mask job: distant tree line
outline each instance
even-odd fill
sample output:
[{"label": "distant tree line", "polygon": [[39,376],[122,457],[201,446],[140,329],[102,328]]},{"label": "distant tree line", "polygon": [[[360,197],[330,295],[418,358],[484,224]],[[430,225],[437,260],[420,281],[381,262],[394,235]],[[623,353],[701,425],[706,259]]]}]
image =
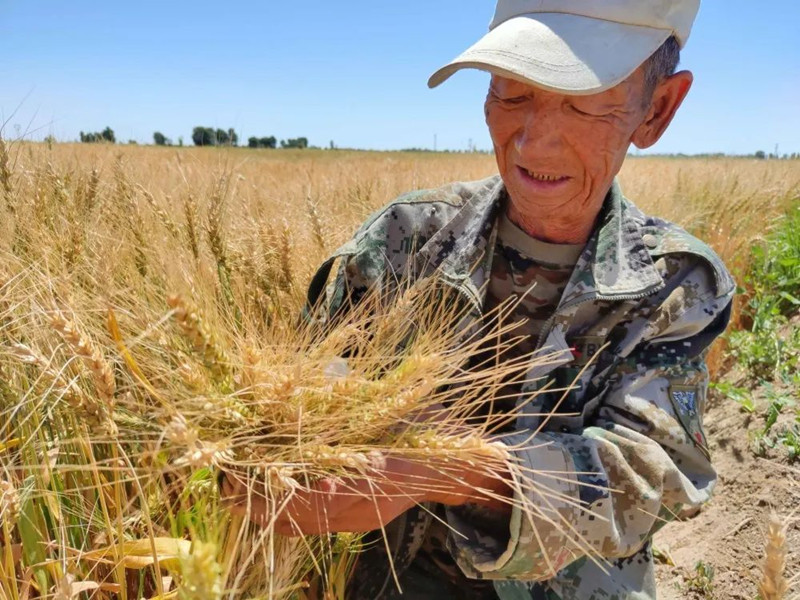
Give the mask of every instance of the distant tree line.
[{"label": "distant tree line", "polygon": [[216,129],[209,127],[198,126],[193,129],[192,136],[193,143],[197,146],[238,146],[238,135],[233,128],[229,128],[227,131],[222,129]]},{"label": "distant tree line", "polygon": [[[238,146],[239,136],[233,128],[224,129],[201,126],[193,127],[192,140],[196,146],[227,146],[234,147]],[[267,136],[259,137],[253,136],[248,138],[248,148],[276,149],[279,145],[281,149],[305,149],[310,147],[308,139],[304,137],[291,138],[279,141],[275,136]],[[116,138],[114,132],[110,127],[106,127],[102,132],[80,132],[80,141],[87,143],[105,142],[110,143],[116,143]],[[153,136],[153,144],[159,146],[172,146],[174,142],[160,131],[154,131]],[[178,145],[183,147],[183,137],[178,137]],[[333,141],[330,148],[334,148]],[[132,139],[129,143],[135,143]]]},{"label": "distant tree line", "polygon": [[86,143],[97,143],[104,142],[114,144],[116,140],[114,132],[110,127],[106,127],[102,132],[86,133],[82,131],[80,133],[80,141]]},{"label": "distant tree line", "polygon": [[[192,136],[193,143],[198,146],[238,146],[239,136],[232,127],[226,130],[210,127],[198,126],[193,129]],[[290,138],[278,141],[275,136],[268,136],[262,137],[252,136],[247,139],[247,147],[255,149],[275,149],[279,147],[283,149],[305,149],[310,148],[307,137]],[[766,153],[763,149],[748,155],[728,155],[724,153],[685,154],[681,153],[673,154],[651,154],[652,157],[659,156],[677,158],[692,157],[703,158],[736,157],[753,158],[763,160],[770,159],[795,160],[800,159],[800,153]],[[80,141],[86,143],[116,143],[115,133],[109,126],[100,132],[80,132]],[[159,131],[154,131],[153,136],[154,144],[160,146],[173,146],[172,140]],[[435,152],[428,148],[406,148],[399,151],[408,152]],[[48,136],[47,143],[51,144],[55,142],[55,138]],[[338,149],[332,140],[329,146],[331,150]],[[183,147],[183,137],[178,137],[178,145]],[[473,147],[470,152],[479,152]],[[447,153],[451,150],[444,150],[440,152]],[[136,143],[133,139],[127,143]]]},{"label": "distant tree line", "polygon": [[248,148],[260,148],[275,149],[277,145],[277,139],[273,136],[265,137],[261,137],[261,138],[253,136],[253,137],[248,138]]},{"label": "distant tree line", "polygon": [[[238,146],[238,136],[234,129],[230,128],[226,131],[222,129],[216,129],[209,127],[198,126],[193,129],[192,138],[195,145],[200,146]],[[278,147],[278,139],[274,136],[266,136],[262,137],[252,136],[248,138],[247,147],[254,148],[274,149]],[[298,137],[285,140],[280,140],[280,147],[287,149],[295,148],[298,149],[305,149],[309,147],[309,143],[307,137]]]},{"label": "distant tree line", "polygon": [[281,148],[290,148],[305,149],[309,147],[307,138],[303,137],[297,138],[291,138],[287,140],[281,140],[280,143]]},{"label": "distant tree line", "polygon": [[783,154],[782,156],[778,154],[774,153],[767,153],[759,149],[753,156],[757,159],[763,160],[766,159],[796,159],[800,158],[800,153]]},{"label": "distant tree line", "polygon": [[796,152],[780,154],[774,153],[768,153],[760,150],[750,154],[728,154],[723,152],[707,153],[695,153],[691,154],[683,153],[650,153],[645,155],[633,154],[627,155],[636,158],[667,158],[682,159],[705,158],[709,159],[732,158],[739,158],[763,160],[796,160],[800,159],[800,153]]},{"label": "distant tree line", "polygon": [[[264,137],[248,137],[248,148],[260,148],[273,149],[277,148],[278,142],[274,136]],[[286,140],[280,140],[280,147],[283,149],[305,149],[309,147],[308,139],[304,137],[300,137],[296,138],[290,138]]]}]

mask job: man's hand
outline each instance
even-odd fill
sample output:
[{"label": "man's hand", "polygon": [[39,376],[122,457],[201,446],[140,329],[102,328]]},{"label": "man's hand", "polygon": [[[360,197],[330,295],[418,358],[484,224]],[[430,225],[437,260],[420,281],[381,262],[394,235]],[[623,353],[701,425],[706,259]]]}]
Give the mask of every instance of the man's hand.
[{"label": "man's hand", "polygon": [[510,511],[510,506],[500,498],[511,496],[511,489],[506,482],[510,476],[491,476],[473,467],[471,471],[463,462],[434,465],[390,457],[380,466],[372,468],[368,477],[357,475],[344,478],[325,478],[315,483],[310,490],[292,490],[282,497],[268,499],[256,491],[248,493],[247,487],[232,475],[226,475],[222,485],[222,492],[232,513],[245,516],[262,525],[272,525],[277,533],[288,536],[320,534],[339,531],[364,532],[379,529],[407,510],[422,502],[434,502],[451,505],[458,505],[472,502],[484,504],[500,510]]}]

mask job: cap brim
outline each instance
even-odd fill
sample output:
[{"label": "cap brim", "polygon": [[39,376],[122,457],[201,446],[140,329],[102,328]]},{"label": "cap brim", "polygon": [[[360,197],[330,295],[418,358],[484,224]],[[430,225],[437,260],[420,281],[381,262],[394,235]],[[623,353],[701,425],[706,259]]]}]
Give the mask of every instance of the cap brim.
[{"label": "cap brim", "polygon": [[613,87],[628,77],[670,37],[672,31],[619,23],[563,13],[536,13],[509,19],[493,29],[474,45],[449,64],[436,71],[427,82],[430,88],[436,87],[458,70],[466,68],[480,69],[521,81],[548,90],[577,95],[598,93]]}]

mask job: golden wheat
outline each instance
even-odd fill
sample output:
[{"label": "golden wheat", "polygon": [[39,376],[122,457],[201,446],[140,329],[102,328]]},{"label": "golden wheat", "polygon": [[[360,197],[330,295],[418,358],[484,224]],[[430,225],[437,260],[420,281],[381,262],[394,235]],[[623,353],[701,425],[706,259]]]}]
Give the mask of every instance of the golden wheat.
[{"label": "golden wheat", "polygon": [[765,556],[761,571],[761,577],[758,583],[758,590],[762,600],[783,600],[788,589],[788,585],[784,575],[786,560],[786,525],[774,511],[770,516],[767,530]]},{"label": "golden wheat", "polygon": [[[221,505],[215,478],[221,469],[233,473],[275,501],[321,477],[357,472],[377,479],[382,457],[393,456],[450,466],[470,461],[490,471],[505,463],[505,448],[489,440],[492,422],[474,427],[475,409],[528,369],[523,360],[474,373],[462,369],[472,353],[502,335],[502,321],[493,331],[461,332],[459,307],[444,304],[434,283],[370,297],[334,327],[315,321],[299,324],[306,283],[330,250],[345,242],[370,211],[407,190],[487,176],[496,170],[489,156],[227,150],[19,144],[0,147],[0,314],[0,502],[4,529],[0,544],[0,590],[5,598],[74,594],[77,590],[129,597],[289,597],[313,592],[341,598],[359,540],[288,539],[230,516]],[[763,233],[762,219],[776,217],[796,199],[800,185],[799,162],[640,160],[629,162],[622,175],[625,191],[645,208],[672,217],[709,240],[736,270],[746,267],[748,245]],[[533,518],[553,522],[545,476],[532,483],[546,508],[525,507]],[[114,427],[96,428],[83,423],[83,412],[99,415]],[[22,509],[27,518],[11,520]]]},{"label": "golden wheat", "polygon": [[210,369],[215,375],[224,377],[230,373],[230,359],[225,351],[219,344],[209,327],[198,313],[198,309],[189,302],[177,295],[172,295],[167,298],[167,303],[173,310],[174,317],[182,332],[190,342],[194,350],[201,356],[206,367]]},{"label": "golden wheat", "polygon": [[[51,326],[57,331],[77,355],[84,361],[92,376],[97,396],[100,402],[98,410],[109,412],[113,408],[115,401],[116,387],[113,369],[104,356],[102,352],[91,339],[80,330],[75,323],[69,320],[59,311],[54,311],[50,319]],[[88,405],[87,409],[92,410]]]},{"label": "golden wheat", "polygon": [[18,491],[14,486],[12,482],[4,479],[0,479],[0,521],[4,523],[9,527],[13,527],[17,522],[20,514],[21,504]]}]

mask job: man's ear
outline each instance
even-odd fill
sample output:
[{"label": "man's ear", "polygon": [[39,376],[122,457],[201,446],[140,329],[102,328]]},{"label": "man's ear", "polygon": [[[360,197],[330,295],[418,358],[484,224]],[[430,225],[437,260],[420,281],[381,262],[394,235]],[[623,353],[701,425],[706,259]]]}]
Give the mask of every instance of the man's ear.
[{"label": "man's ear", "polygon": [[689,71],[680,71],[660,82],[656,87],[649,107],[647,116],[644,121],[635,131],[631,140],[638,148],[643,149],[650,147],[658,141],[668,127],[689,91],[693,82],[693,74]]}]

